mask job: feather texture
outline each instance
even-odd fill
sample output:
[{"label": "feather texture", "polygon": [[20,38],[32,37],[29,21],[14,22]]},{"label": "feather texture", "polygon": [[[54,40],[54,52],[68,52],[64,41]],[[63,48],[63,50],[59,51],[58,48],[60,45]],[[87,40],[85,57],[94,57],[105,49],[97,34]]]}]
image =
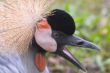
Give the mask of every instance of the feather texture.
[{"label": "feather texture", "polygon": [[[50,5],[51,2],[50,0],[5,0],[6,1],[0,2],[0,53],[2,53],[2,54],[0,54],[0,59],[3,54],[3,56],[6,56],[7,59],[11,61],[12,60],[15,59],[17,57],[18,60],[15,61],[15,65],[17,65],[22,68],[22,70],[19,69],[19,68],[16,67],[12,67],[15,68],[15,70],[16,72],[13,71],[11,72],[12,71],[8,72],[8,70],[7,70],[7,73],[37,73],[38,71],[37,71],[36,67],[35,68],[34,61],[33,60],[34,59],[34,52],[30,51],[29,46],[33,37],[33,35],[35,31],[35,26],[36,26],[38,20],[38,21],[41,19],[46,15],[46,12],[47,12],[46,10],[47,10],[47,7]],[[3,73],[4,71],[2,72],[2,66],[1,65],[2,62],[0,61],[0,73]],[[13,66],[12,62],[10,65]],[[17,72],[16,69],[19,69]],[[8,56],[8,55],[11,55],[11,56]],[[15,55],[15,57],[12,56]],[[22,70],[24,70],[24,72]],[[22,72],[20,72],[21,70]],[[47,71],[47,69],[46,70]]]},{"label": "feather texture", "polygon": [[[1,2],[0,5],[0,46],[4,48],[11,48],[15,47],[20,53],[24,52],[28,46],[30,41],[31,41],[35,28],[34,28],[37,23],[37,21],[41,19],[45,14],[46,12],[46,8],[47,8],[49,4],[48,0],[6,0],[5,2]],[[8,51],[8,49],[6,49],[3,51]],[[1,48],[0,50],[2,50]]]}]

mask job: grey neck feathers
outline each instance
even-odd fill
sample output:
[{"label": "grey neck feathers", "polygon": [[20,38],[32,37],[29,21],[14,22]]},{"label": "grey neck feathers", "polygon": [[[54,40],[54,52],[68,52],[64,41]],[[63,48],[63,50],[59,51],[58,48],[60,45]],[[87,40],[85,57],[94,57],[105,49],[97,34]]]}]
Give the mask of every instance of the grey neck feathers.
[{"label": "grey neck feathers", "polygon": [[0,73],[26,73],[24,69],[21,61],[19,56],[16,54],[12,54],[6,53],[8,54],[4,53],[6,54],[3,53],[0,53]]},{"label": "grey neck feathers", "polygon": [[47,66],[44,72],[39,72],[36,67],[34,63],[34,59],[35,53],[33,50],[29,49],[28,48],[28,52],[23,53],[25,54],[19,55],[16,51],[16,55],[15,53],[8,53],[10,52],[6,53],[0,53],[0,73],[49,73],[48,68],[47,70]]}]

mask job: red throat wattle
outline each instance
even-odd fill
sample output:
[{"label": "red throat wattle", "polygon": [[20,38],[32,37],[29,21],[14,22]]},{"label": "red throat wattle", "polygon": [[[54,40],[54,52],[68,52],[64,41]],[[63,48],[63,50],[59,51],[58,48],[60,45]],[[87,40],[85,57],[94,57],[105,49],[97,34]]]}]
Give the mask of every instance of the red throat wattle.
[{"label": "red throat wattle", "polygon": [[37,68],[40,72],[43,72],[44,71],[46,66],[46,62],[45,55],[43,53],[39,52],[38,52],[35,57],[35,64]]}]

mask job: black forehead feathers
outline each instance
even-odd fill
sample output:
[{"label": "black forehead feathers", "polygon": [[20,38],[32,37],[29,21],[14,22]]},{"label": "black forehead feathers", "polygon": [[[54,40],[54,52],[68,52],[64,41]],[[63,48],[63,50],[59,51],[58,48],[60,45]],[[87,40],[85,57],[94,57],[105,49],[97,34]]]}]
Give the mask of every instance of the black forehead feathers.
[{"label": "black forehead feathers", "polygon": [[75,23],[72,17],[66,12],[62,10],[56,9],[54,10],[53,10],[49,16],[47,18],[48,22],[51,26],[53,30],[61,31],[62,32],[68,35],[72,35],[75,31]]}]

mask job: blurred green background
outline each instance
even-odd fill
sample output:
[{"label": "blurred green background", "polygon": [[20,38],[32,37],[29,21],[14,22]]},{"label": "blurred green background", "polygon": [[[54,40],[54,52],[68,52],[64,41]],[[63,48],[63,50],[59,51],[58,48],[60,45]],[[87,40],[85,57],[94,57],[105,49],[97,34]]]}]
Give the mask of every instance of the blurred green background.
[{"label": "blurred green background", "polygon": [[[76,30],[74,35],[76,35],[92,42],[99,46],[101,50],[100,52],[95,51],[91,49],[86,48],[70,47],[69,47],[71,52],[72,52],[77,59],[87,68],[87,72],[90,73],[110,73],[110,12],[110,0],[54,0],[56,1],[52,4],[52,8],[50,9],[62,9],[66,11],[73,16],[74,19],[76,24]],[[49,60],[49,63],[50,69],[52,72],[53,73],[85,73],[79,70],[73,65],[67,61],[60,57],[53,55],[54,56],[50,56],[48,60]]]}]

